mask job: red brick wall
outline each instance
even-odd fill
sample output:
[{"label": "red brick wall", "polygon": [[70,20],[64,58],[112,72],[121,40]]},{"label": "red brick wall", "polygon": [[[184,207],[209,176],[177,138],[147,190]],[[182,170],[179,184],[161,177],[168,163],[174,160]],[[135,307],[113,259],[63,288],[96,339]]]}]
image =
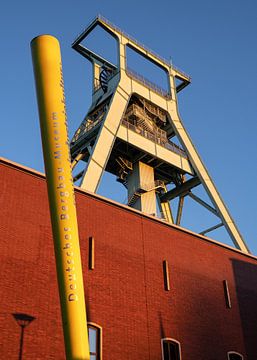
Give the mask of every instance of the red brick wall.
[{"label": "red brick wall", "polygon": [[[103,326],[103,359],[110,360],[154,360],[161,359],[161,337],[170,337],[181,341],[182,360],[213,360],[226,359],[226,352],[233,350],[241,353],[249,360],[257,360],[257,260],[253,258],[154,220],[77,190],[76,195],[87,307],[88,320]],[[11,314],[20,312],[37,317],[25,330],[23,353],[25,359],[64,359],[64,351],[51,231],[45,181],[43,177],[2,162],[0,167],[1,249],[0,269],[1,273],[0,338],[0,359],[18,359],[20,329]],[[88,236],[93,236],[95,240],[95,270],[88,270]],[[171,291],[164,291],[162,261],[168,259]],[[228,281],[233,309],[226,308],[222,281]]]}]

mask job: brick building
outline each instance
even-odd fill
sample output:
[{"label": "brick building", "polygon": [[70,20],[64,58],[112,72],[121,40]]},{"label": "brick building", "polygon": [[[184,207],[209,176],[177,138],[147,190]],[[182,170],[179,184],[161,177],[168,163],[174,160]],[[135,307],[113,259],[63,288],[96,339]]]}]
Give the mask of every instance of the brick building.
[{"label": "brick building", "polygon": [[[148,360],[167,359],[202,360],[240,359],[257,360],[257,259],[230,247],[167,223],[101,197],[76,188],[76,197],[88,319],[90,328],[92,359],[118,360]],[[1,242],[1,320],[0,359],[15,359],[19,358],[21,329],[13,314],[27,314],[35,318],[24,330],[22,349],[24,359],[65,359],[55,267],[54,253],[45,179],[42,174],[3,159],[0,164]],[[94,238],[94,265],[92,270],[90,243]]]}]

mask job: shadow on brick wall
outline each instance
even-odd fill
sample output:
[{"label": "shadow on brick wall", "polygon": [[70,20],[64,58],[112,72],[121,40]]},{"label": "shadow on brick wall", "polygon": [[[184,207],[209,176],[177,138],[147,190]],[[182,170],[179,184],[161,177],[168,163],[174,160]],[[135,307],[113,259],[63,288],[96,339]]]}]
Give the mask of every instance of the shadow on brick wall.
[{"label": "shadow on brick wall", "polygon": [[20,327],[21,331],[20,335],[19,354],[18,360],[22,360],[23,349],[24,341],[24,335],[25,329],[32,321],[36,319],[35,317],[24,313],[14,313],[12,314],[15,320]]},{"label": "shadow on brick wall", "polygon": [[237,298],[239,307],[242,329],[247,357],[248,360],[253,360],[257,359],[257,266],[253,264],[241,261],[235,259],[231,259],[234,274]]}]

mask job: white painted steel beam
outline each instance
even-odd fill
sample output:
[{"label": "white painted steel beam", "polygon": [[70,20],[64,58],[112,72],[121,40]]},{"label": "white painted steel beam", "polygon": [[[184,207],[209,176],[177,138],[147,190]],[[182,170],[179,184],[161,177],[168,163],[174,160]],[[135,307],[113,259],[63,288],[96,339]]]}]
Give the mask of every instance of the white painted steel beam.
[{"label": "white painted steel beam", "polygon": [[[137,42],[108,21],[102,17],[98,17],[79,37],[72,46],[79,51],[79,42],[83,40],[88,33],[98,24],[108,31],[117,41],[119,50],[118,52],[119,64],[114,77],[110,83],[110,88],[106,94],[101,89],[95,92],[93,96],[93,104],[97,107],[98,101],[102,102],[111,95],[113,96],[109,109],[102,123],[81,184],[83,188],[93,192],[97,190],[102,174],[105,169],[116,138],[120,139],[156,158],[169,164],[183,174],[186,173],[195,176],[196,174],[205,189],[218,214],[227,230],[236,247],[245,252],[249,251],[231,216],[215,186],[192,142],[182,122],[178,111],[177,94],[175,81],[175,77],[182,79],[185,83],[185,87],[190,81],[190,78],[161,57]],[[188,158],[182,156],[165,148],[135,132],[121,124],[122,119],[130,98],[134,94],[146,100],[166,112],[170,125],[169,131],[174,132],[186,153]],[[152,87],[150,83],[135,75],[126,67],[126,47],[128,45],[148,59],[159,66],[167,73],[169,80],[169,89],[168,93],[164,93],[156,88]],[[180,222],[180,218],[183,200],[183,195],[177,195],[180,196],[178,216],[177,222]],[[89,60],[93,62],[92,58],[87,50],[87,56]]]},{"label": "white painted steel beam", "polygon": [[178,112],[176,103],[170,103],[168,109],[170,116],[170,120],[174,128],[174,130],[179,140],[183,147],[186,151],[190,161],[196,173],[209,196],[216,209],[234,244],[237,248],[243,251],[248,253],[249,251],[243,239],[222,199],[215,186],[209,174],[194,146],[189,136],[186,131],[180,118]]},{"label": "white painted steel beam", "polygon": [[129,99],[129,97],[124,95],[122,96],[117,90],[111,102],[109,110],[104,121],[103,122],[99,132],[91,155],[90,156],[87,167],[80,185],[80,187],[84,189],[92,192],[96,192],[111,152],[114,142],[116,138],[120,123],[119,119],[121,119],[124,112]]},{"label": "white painted steel beam", "polygon": [[129,129],[125,126],[121,124],[117,133],[117,137],[122,140],[129,143],[134,146],[141,150],[142,150],[158,159],[162,160],[167,163],[176,168],[191,175],[194,175],[194,171],[188,159],[156,143]]}]

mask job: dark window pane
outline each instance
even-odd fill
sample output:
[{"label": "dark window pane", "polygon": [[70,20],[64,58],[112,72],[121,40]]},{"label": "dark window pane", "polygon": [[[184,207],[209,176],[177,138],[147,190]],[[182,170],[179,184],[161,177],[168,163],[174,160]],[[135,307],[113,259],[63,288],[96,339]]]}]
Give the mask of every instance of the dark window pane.
[{"label": "dark window pane", "polygon": [[180,360],[179,344],[177,342],[170,340],[167,340],[163,341],[163,348],[164,360]]},{"label": "dark window pane", "polygon": [[170,359],[173,360],[178,360],[180,359],[179,348],[178,344],[173,342],[171,342],[170,345],[170,355],[171,355]]},{"label": "dark window pane", "polygon": [[168,360],[170,359],[169,354],[169,346],[168,342],[163,342],[163,348],[164,356],[164,360]]},{"label": "dark window pane", "polygon": [[242,360],[243,358],[241,355],[237,354],[229,354],[229,360]]}]

